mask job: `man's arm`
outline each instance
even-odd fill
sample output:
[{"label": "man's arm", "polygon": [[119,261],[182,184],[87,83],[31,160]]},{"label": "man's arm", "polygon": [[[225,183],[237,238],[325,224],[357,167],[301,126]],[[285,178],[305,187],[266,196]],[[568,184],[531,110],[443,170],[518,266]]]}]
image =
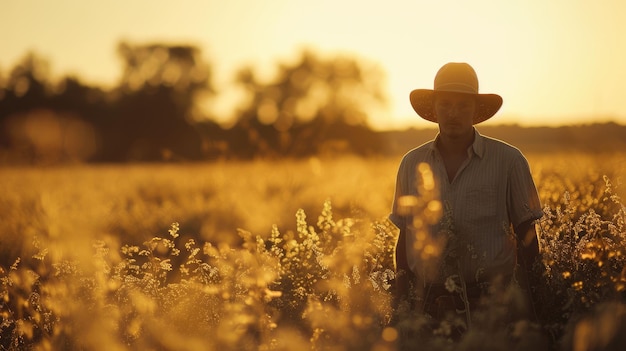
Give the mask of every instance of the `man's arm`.
[{"label": "man's arm", "polygon": [[517,236],[518,245],[517,249],[518,255],[518,260],[521,270],[521,274],[518,278],[522,287],[527,293],[532,305],[534,318],[538,318],[537,312],[540,310],[540,296],[538,296],[537,289],[541,282],[543,274],[543,265],[539,264],[540,256],[538,238],[534,223],[534,220],[529,220],[522,223],[514,229]]},{"label": "man's arm", "polygon": [[[406,301],[412,306],[417,302],[417,309],[421,311],[423,304],[420,300],[422,294],[416,290],[416,277],[410,269],[408,263],[406,245],[406,228],[401,228],[396,245],[395,257],[396,273],[395,282],[396,280],[396,305],[399,305],[401,302]],[[419,301],[412,301],[416,299]]]},{"label": "man's arm", "polygon": [[535,262],[539,257],[539,247],[538,238],[533,220],[527,220],[514,229],[518,239],[518,257],[521,262],[520,262],[527,271],[529,272]]}]

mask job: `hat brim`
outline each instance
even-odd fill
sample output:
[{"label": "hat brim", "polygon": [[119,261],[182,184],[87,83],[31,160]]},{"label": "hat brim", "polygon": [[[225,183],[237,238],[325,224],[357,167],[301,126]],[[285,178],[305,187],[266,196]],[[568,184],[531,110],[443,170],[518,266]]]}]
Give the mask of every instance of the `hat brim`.
[{"label": "hat brim", "polygon": [[[426,120],[437,123],[437,120],[433,110],[433,103],[436,91],[428,89],[417,89],[410,92],[410,101],[413,108],[419,116]],[[503,101],[502,97],[496,94],[469,94],[476,96],[477,100],[476,111],[474,118],[473,124],[477,124],[487,120],[496,114],[502,105]]]}]

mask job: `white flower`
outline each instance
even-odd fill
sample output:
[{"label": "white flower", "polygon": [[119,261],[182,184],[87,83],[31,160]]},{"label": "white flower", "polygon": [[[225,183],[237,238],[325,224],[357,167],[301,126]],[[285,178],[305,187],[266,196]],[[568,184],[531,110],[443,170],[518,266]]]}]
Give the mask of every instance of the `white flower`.
[{"label": "white flower", "polygon": [[446,280],[444,284],[445,288],[450,292],[454,292],[459,290],[459,288],[456,282],[455,278],[459,276],[457,275],[452,275],[454,276],[449,276]]}]

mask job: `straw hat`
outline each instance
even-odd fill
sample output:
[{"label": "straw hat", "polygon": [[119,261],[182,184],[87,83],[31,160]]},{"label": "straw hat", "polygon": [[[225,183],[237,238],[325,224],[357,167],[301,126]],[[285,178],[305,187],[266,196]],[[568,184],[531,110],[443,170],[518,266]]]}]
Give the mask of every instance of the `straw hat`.
[{"label": "straw hat", "polygon": [[501,96],[494,94],[479,94],[479,86],[477,76],[475,71],[468,63],[457,63],[453,62],[446,64],[440,68],[434,80],[434,89],[419,89],[413,90],[410,94],[410,101],[413,108],[419,116],[429,121],[437,123],[433,108],[433,101],[434,97],[437,92],[455,92],[475,95],[477,99],[476,112],[473,123],[477,124],[491,118],[500,108],[503,101]]}]

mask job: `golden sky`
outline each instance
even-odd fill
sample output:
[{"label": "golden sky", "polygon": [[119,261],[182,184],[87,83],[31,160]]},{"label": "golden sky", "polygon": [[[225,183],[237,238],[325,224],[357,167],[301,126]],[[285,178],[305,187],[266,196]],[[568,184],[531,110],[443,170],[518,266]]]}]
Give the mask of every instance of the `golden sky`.
[{"label": "golden sky", "polygon": [[3,0],[0,15],[0,70],[3,74],[31,49],[49,59],[53,75],[75,74],[92,84],[113,85],[119,78],[121,65],[115,53],[116,44],[123,39],[138,43],[157,41],[198,44],[215,70],[215,84],[222,92],[217,106],[225,117],[238,99],[230,83],[236,70],[247,64],[266,71],[278,62],[290,60],[302,47],[309,47],[324,55],[353,54],[379,65],[386,72],[389,110],[372,117],[372,125],[380,127],[427,126],[411,109],[408,98],[411,89],[432,87],[434,75],[441,65],[450,61],[464,61],[473,65],[479,76],[481,92],[497,93],[503,96],[504,104],[497,116],[486,123],[516,123],[524,125],[550,125],[612,121],[626,123],[626,0],[527,0],[521,1],[471,0],[226,0],[130,0],[85,1],[75,0]]}]

